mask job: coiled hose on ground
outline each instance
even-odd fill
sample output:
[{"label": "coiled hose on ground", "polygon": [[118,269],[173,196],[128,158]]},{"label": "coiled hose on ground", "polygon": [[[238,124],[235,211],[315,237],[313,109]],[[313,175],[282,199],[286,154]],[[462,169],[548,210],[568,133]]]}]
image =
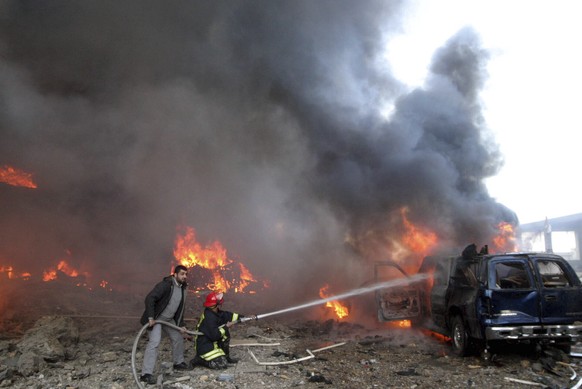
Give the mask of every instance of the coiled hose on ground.
[{"label": "coiled hose on ground", "polygon": [[[132,350],[131,363],[132,367],[132,371],[135,381],[137,385],[140,389],[145,389],[144,385],[141,382],[136,370],[136,353],[138,344],[141,337],[145,330],[149,327],[149,323],[146,323],[141,329],[138,333],[135,339]],[[156,321],[155,324],[159,324],[168,326],[181,332],[184,332],[190,335],[201,335],[202,333],[195,331],[184,330],[184,329],[171,323],[162,321]]]}]

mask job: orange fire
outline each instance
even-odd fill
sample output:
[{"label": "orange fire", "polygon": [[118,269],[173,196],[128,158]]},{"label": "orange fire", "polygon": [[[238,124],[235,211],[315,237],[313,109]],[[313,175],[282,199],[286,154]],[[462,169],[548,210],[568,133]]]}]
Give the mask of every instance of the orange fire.
[{"label": "orange fire", "polygon": [[[57,265],[44,270],[41,277],[36,274],[31,273],[27,271],[20,271],[10,265],[6,265],[0,266],[0,278],[5,277],[10,280],[31,281],[29,280],[41,278],[45,283],[59,279],[59,275],[63,274],[73,279],[75,279],[77,287],[84,287],[91,291],[95,285],[88,282],[91,276],[89,272],[83,272],[71,265],[68,259],[71,255],[70,251],[67,250],[67,259],[63,259],[59,260]],[[98,285],[105,290],[109,291],[113,291],[108,281],[102,280]]]},{"label": "orange fire", "polygon": [[57,271],[53,269],[54,270],[48,270],[44,272],[43,273],[43,281],[47,282],[50,281],[55,280],[57,277]]},{"label": "orange fire", "polygon": [[14,277],[13,268],[12,266],[3,266],[1,267],[0,268],[0,273],[5,273],[8,279],[12,279]]},{"label": "orange fire", "polygon": [[203,247],[197,240],[194,228],[186,226],[181,228],[175,241],[174,256],[179,263],[187,267],[199,266],[203,268],[211,271],[213,280],[209,284],[205,285],[206,289],[225,292],[233,288],[236,294],[244,291],[252,282],[256,282],[255,278],[248,268],[243,263],[237,263],[238,267],[238,276],[228,280],[225,274],[232,273],[232,266],[235,261],[227,257],[227,251],[219,241],[216,241]]},{"label": "orange fire", "polygon": [[[65,274],[70,277],[78,277],[81,273],[70,265],[64,260],[61,260],[58,264],[56,268],[49,269],[43,272],[43,281],[51,281],[57,279],[58,272],[61,272]],[[88,276],[88,273],[83,273],[84,276]]]},{"label": "orange fire", "polygon": [[398,321],[398,326],[401,328],[409,328],[413,325],[412,324],[410,320],[400,320],[402,321]]},{"label": "orange fire", "polygon": [[252,282],[256,282],[252,274],[249,270],[244,264],[240,263],[239,262],[240,274],[240,283],[236,290],[238,292],[243,292],[246,287]]},{"label": "orange fire", "polygon": [[17,278],[21,279],[26,280],[30,279],[31,275],[32,274],[28,272],[24,272],[19,275],[15,273],[14,268],[11,266],[0,266],[0,273],[4,273],[8,279],[17,279]]},{"label": "orange fire", "polygon": [[515,235],[514,226],[506,222],[502,222],[497,225],[498,231],[498,235],[493,238],[493,248],[494,252],[508,252],[517,251],[516,237]]},{"label": "orange fire", "polygon": [[6,165],[0,167],[0,183],[5,183],[9,185],[30,188],[37,188],[36,184],[32,178],[32,174],[10,166]]},{"label": "orange fire", "polygon": [[407,215],[409,211],[408,207],[403,207],[401,210],[401,216],[406,232],[401,241],[412,251],[418,254],[422,257],[426,256],[430,250],[434,247],[437,242],[437,235],[434,233],[424,228],[416,226],[408,220]]},{"label": "orange fire", "polygon": [[188,267],[199,266],[203,268],[213,270],[212,274],[215,281],[210,285],[210,289],[225,292],[230,289],[231,285],[222,275],[220,270],[233,261],[228,258],[226,250],[218,240],[204,247],[197,241],[195,230],[191,227],[185,227],[184,235],[178,235],[175,240],[174,257],[183,265]]},{"label": "orange fire", "polygon": [[[341,319],[349,315],[349,309],[338,301],[328,301],[325,306],[333,309],[337,317]],[[321,298],[325,298],[330,297],[328,293],[329,285],[326,285],[319,289],[319,294]]]},{"label": "orange fire", "polygon": [[412,328],[412,322],[409,320],[397,320],[395,321],[391,321],[385,322],[384,321],[383,326],[390,329],[401,329]]}]

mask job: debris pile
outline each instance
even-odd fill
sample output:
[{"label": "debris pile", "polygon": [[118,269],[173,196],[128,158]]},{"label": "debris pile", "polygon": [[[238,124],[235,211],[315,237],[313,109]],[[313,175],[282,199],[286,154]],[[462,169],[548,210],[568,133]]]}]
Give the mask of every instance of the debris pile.
[{"label": "debris pile", "polygon": [[[156,370],[161,387],[169,389],[212,388],[289,388],[294,387],[317,388],[387,388],[460,387],[521,388],[528,387],[565,388],[574,387],[581,378],[582,368],[581,361],[553,348],[536,349],[532,347],[495,349],[488,361],[477,355],[464,358],[453,356],[449,344],[413,328],[399,329],[332,321],[305,321],[295,318],[291,320],[261,320],[232,327],[233,340],[232,351],[241,362],[219,371],[199,367],[189,371],[174,371],[171,358],[171,348],[167,340],[162,341],[158,366]],[[132,375],[130,358],[133,342],[140,327],[136,320],[76,318],[60,316],[41,317],[31,328],[17,338],[0,340],[0,386],[13,388],[126,389],[137,387]],[[146,336],[140,339],[137,358],[140,364]],[[187,344],[187,358],[193,356],[193,343]],[[305,350],[311,350],[313,356],[299,361],[310,353]],[[193,329],[194,323],[190,321],[188,327]]]}]

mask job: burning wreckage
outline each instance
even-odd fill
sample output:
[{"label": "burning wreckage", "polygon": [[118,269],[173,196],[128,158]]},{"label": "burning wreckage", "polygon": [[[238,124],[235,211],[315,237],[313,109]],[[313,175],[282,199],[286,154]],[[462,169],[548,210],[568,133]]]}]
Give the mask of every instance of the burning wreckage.
[{"label": "burning wreckage", "polygon": [[[281,369],[294,364],[318,363],[316,353],[333,349],[333,353],[343,355],[352,353],[336,347],[346,344],[346,336],[325,337],[326,344],[307,347],[305,353],[291,353],[283,360],[272,356],[288,355],[279,342],[262,339],[258,343],[254,334],[266,325],[272,327],[268,317],[318,305],[334,316],[336,325],[350,322],[350,308],[342,301],[353,296],[375,292],[378,320],[382,323],[391,322],[400,327],[428,328],[449,338],[454,353],[463,356],[482,350],[485,357],[497,343],[528,342],[541,345],[555,345],[567,352],[582,332],[582,294],[580,282],[568,263],[556,255],[537,253],[489,254],[484,249],[479,253],[472,247],[459,256],[442,257],[426,255],[416,274],[395,261],[375,262],[373,284],[335,296],[327,283],[319,289],[319,299],[297,306],[258,315],[260,322],[253,326],[256,330],[245,330],[255,339],[238,344],[249,348],[248,362],[262,369]],[[173,251],[175,262],[198,270],[193,290],[195,294],[211,289],[219,289],[242,295],[254,295],[269,287],[269,282],[256,277],[244,264],[231,259],[220,242],[203,245],[197,239],[194,227],[179,226]],[[14,348],[1,346],[17,358],[16,367],[3,370],[0,374],[2,384],[19,383],[18,376],[32,377],[46,366],[58,367],[74,358],[80,335],[71,320],[45,316]],[[42,284],[50,285],[64,282],[91,293],[93,299],[115,293],[115,287],[104,279],[96,283],[89,272],[76,268],[73,254],[67,251],[67,256],[57,260],[55,265],[42,271]],[[416,253],[427,253],[435,246],[436,236],[419,228],[406,219],[407,210],[403,208],[400,213],[406,234],[401,240]],[[142,336],[134,338],[133,348],[126,344],[124,352],[104,351],[101,355],[102,363],[110,363],[127,358],[128,348],[132,350],[132,365],[140,354],[138,348]],[[3,180],[14,185],[32,188],[36,186],[29,175],[11,168],[3,168]],[[18,271],[12,266],[2,266],[0,272],[8,280],[34,283],[38,281],[30,273]],[[92,374],[87,369],[79,368],[71,379],[79,382]],[[249,350],[255,346],[279,349],[275,354]],[[41,346],[46,339],[51,346],[49,355]],[[216,378],[225,380],[235,374],[228,371]],[[320,375],[311,375],[312,380],[330,381]],[[323,331],[318,329],[317,334],[328,334],[329,328]],[[376,343],[365,340],[362,345]],[[128,333],[128,340],[136,334]],[[42,356],[43,362],[38,360],[37,354]],[[322,336],[318,335],[311,341],[315,341]]]},{"label": "burning wreckage", "polygon": [[[482,350],[485,358],[494,344],[502,342],[507,343],[517,342],[556,346],[569,353],[572,345],[582,337],[582,285],[572,266],[562,257],[547,253],[515,253],[489,254],[487,246],[477,252],[475,245],[470,245],[458,256],[444,257],[426,256],[418,272],[430,274],[430,279],[413,283],[402,288],[375,291],[379,321],[409,320],[413,325],[423,326],[451,338],[454,352],[461,357]],[[410,277],[397,263],[390,261],[376,263],[375,278],[379,279],[382,269],[387,267],[398,270],[404,278]]]}]

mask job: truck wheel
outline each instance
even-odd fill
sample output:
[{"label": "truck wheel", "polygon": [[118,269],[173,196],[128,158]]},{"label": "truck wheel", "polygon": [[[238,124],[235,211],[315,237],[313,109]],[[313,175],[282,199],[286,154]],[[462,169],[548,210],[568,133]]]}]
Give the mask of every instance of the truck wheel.
[{"label": "truck wheel", "polygon": [[461,316],[457,315],[453,317],[451,324],[452,329],[451,332],[452,344],[453,352],[458,356],[462,357],[468,355],[470,350],[470,340],[464,323]]}]

